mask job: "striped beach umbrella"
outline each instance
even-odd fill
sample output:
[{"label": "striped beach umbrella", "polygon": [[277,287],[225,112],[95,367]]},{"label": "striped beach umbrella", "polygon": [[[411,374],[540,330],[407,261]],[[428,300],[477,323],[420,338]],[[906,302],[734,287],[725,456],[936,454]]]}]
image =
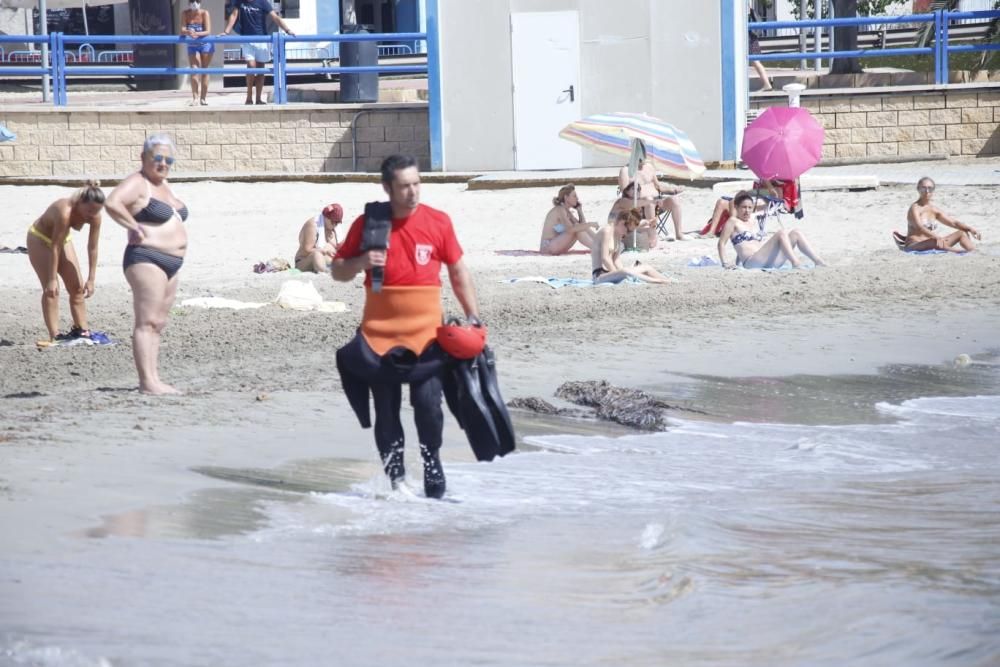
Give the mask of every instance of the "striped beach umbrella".
[{"label": "striped beach umbrella", "polygon": [[647,160],[651,160],[658,171],[671,177],[692,179],[705,172],[705,165],[697,149],[685,133],[665,121],[643,114],[615,112],[604,114],[595,114],[570,123],[560,132],[559,136],[582,146],[617,155],[627,160],[632,150],[633,140],[641,140],[646,148]]}]

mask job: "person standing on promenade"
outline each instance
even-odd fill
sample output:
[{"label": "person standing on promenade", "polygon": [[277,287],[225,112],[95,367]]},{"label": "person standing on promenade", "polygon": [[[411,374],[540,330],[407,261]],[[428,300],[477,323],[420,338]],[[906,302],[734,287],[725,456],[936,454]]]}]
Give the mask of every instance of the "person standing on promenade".
[{"label": "person standing on promenade", "polygon": [[[293,36],[295,34],[276,11],[268,0],[238,0],[228,19],[227,25],[222,35],[229,35],[238,22],[238,32],[245,37],[267,35],[266,24],[268,16],[287,34]],[[242,44],[241,48],[243,57],[249,68],[257,68],[270,61],[271,57],[269,39],[259,42]],[[254,103],[253,91],[256,90],[256,105],[264,104],[262,97],[265,74],[248,74],[246,79],[247,89],[245,104],[249,105]]]},{"label": "person standing on promenade", "polygon": [[181,393],[173,387],[161,381],[157,371],[161,337],[177,292],[179,271],[183,263],[188,241],[184,224],[189,214],[187,207],[174,195],[166,180],[174,163],[175,148],[171,138],[163,133],[147,137],[143,145],[140,170],[124,179],[109,195],[106,205],[109,216],[130,232],[123,260],[123,271],[132,291],[134,312],[133,353],[141,392],[156,395]]},{"label": "person standing on promenade", "polygon": [[[762,62],[758,60],[755,60],[750,62],[761,82],[761,86],[760,91],[769,91],[773,89],[773,84]],[[762,51],[759,38],[753,30],[748,30],[748,50],[750,55],[760,55]],[[754,23],[759,21],[753,6],[752,0],[748,4],[748,21]]]},{"label": "person standing on promenade", "polygon": [[[188,8],[183,12],[182,21],[184,27],[181,32],[181,36],[193,40],[187,47],[190,68],[206,68],[210,66],[215,47],[213,43],[198,40],[211,34],[211,19],[208,11],[201,8],[200,0],[189,0]],[[207,74],[190,76],[192,95],[190,106],[207,105],[206,99],[209,79]]]},{"label": "person standing on promenade", "polygon": [[436,342],[437,329],[443,322],[440,271],[442,262],[447,266],[451,286],[469,322],[479,324],[476,292],[449,215],[420,203],[420,176],[415,158],[393,154],[381,164],[382,186],[389,199],[391,226],[379,244],[369,243],[376,225],[363,214],[356,219],[332,263],[331,274],[336,281],[350,282],[361,270],[365,272],[366,299],[361,324],[355,337],[337,352],[337,363],[343,377],[345,370],[367,382],[375,405],[375,441],[387,476],[395,487],[405,479],[404,456],[404,434],[400,419],[402,384],[408,383],[424,468],[424,488],[426,497],[441,498],[447,486],[439,457],[443,431],[442,388],[443,352]]},{"label": "person standing on promenade", "polygon": [[[94,295],[101,219],[100,213],[105,203],[105,196],[97,181],[89,180],[84,187],[78,190],[70,197],[56,200],[46,210],[28,229],[26,244],[30,262],[40,281],[43,291],[41,303],[44,321],[49,335],[48,343],[55,341],[58,335],[59,313],[59,276],[69,295],[69,304],[74,325],[69,333],[71,337],[89,337],[85,299]],[[88,251],[89,272],[87,281],[83,283],[77,258],[70,236],[70,229],[80,231],[84,224],[89,224]]]}]

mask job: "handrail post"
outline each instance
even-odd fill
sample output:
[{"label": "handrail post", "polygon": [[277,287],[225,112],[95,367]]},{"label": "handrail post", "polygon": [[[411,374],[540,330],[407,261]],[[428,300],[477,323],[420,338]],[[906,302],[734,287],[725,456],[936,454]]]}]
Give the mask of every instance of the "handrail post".
[{"label": "handrail post", "polygon": [[934,68],[934,74],[935,84],[939,85],[942,84],[940,48],[941,26],[941,14],[940,10],[934,10],[934,21],[933,38],[934,44],[933,48]]},{"label": "handrail post", "polygon": [[941,52],[942,84],[948,84],[950,81],[950,72],[949,53],[948,49],[949,45],[949,10],[942,10],[941,31]]},{"label": "handrail post", "polygon": [[274,102],[279,105],[286,104],[287,101],[285,63],[285,44],[284,35],[281,31],[277,31],[272,34],[272,51],[274,52],[273,65],[273,80]]},{"label": "handrail post", "polygon": [[66,106],[66,101],[65,88],[66,84],[65,75],[65,55],[64,50],[65,46],[62,32],[57,31],[51,35],[52,47],[50,55],[51,59],[53,94],[53,102],[54,106]]}]

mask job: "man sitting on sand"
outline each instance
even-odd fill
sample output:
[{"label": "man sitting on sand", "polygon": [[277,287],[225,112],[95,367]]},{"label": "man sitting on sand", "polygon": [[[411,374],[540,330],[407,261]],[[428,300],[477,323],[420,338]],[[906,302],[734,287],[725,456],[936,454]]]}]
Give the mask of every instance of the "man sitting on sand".
[{"label": "man sitting on sand", "polygon": [[[918,181],[917,188],[919,195],[918,200],[911,205],[907,214],[908,225],[905,251],[942,250],[953,252],[967,252],[976,249],[972,239],[981,240],[981,234],[974,228],[947,215],[932,202],[936,182],[925,176]],[[939,237],[935,231],[939,223],[959,231]]]},{"label": "man sitting on sand", "polygon": [[[663,186],[657,178],[654,166],[651,162],[640,159],[634,181],[638,189],[638,204],[643,210],[642,218],[655,221],[657,214],[670,210],[675,230],[676,240],[685,240],[682,230],[682,213],[680,203],[674,195],[681,193],[684,188]],[[628,173],[628,165],[622,167],[619,173],[619,190],[624,192],[629,183],[633,182]]]},{"label": "man sitting on sand", "polygon": [[313,272],[320,273],[328,271],[333,257],[340,245],[336,236],[335,227],[341,223],[343,218],[342,208],[339,204],[333,203],[323,208],[320,214],[309,219],[304,223],[299,233],[299,248],[295,255],[295,268],[304,272]]},{"label": "man sitting on sand", "polygon": [[652,267],[637,261],[633,267],[625,268],[621,262],[621,243],[625,236],[633,232],[639,227],[641,220],[641,213],[637,208],[630,211],[621,211],[615,221],[606,225],[597,233],[596,242],[592,250],[592,277],[594,284],[609,283],[618,283],[629,277],[633,277],[641,281],[658,284],[667,284],[669,279]]}]

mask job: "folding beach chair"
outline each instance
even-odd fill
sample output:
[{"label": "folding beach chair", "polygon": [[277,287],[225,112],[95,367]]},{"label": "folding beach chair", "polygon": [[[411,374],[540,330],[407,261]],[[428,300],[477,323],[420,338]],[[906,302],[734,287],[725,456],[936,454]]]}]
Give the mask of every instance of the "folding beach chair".
[{"label": "folding beach chair", "polygon": [[665,239],[670,238],[670,235],[668,227],[668,223],[671,217],[672,212],[669,208],[665,208],[662,212],[658,212],[656,224],[657,233]]},{"label": "folding beach chair", "polygon": [[[767,224],[772,220],[777,222],[779,227],[782,228],[781,215],[792,214],[797,220],[804,217],[798,180],[780,181],[781,198],[763,194],[759,194],[759,200],[765,202],[764,211],[757,216],[762,230],[766,228]],[[755,190],[764,190],[759,181],[754,183]]]}]

